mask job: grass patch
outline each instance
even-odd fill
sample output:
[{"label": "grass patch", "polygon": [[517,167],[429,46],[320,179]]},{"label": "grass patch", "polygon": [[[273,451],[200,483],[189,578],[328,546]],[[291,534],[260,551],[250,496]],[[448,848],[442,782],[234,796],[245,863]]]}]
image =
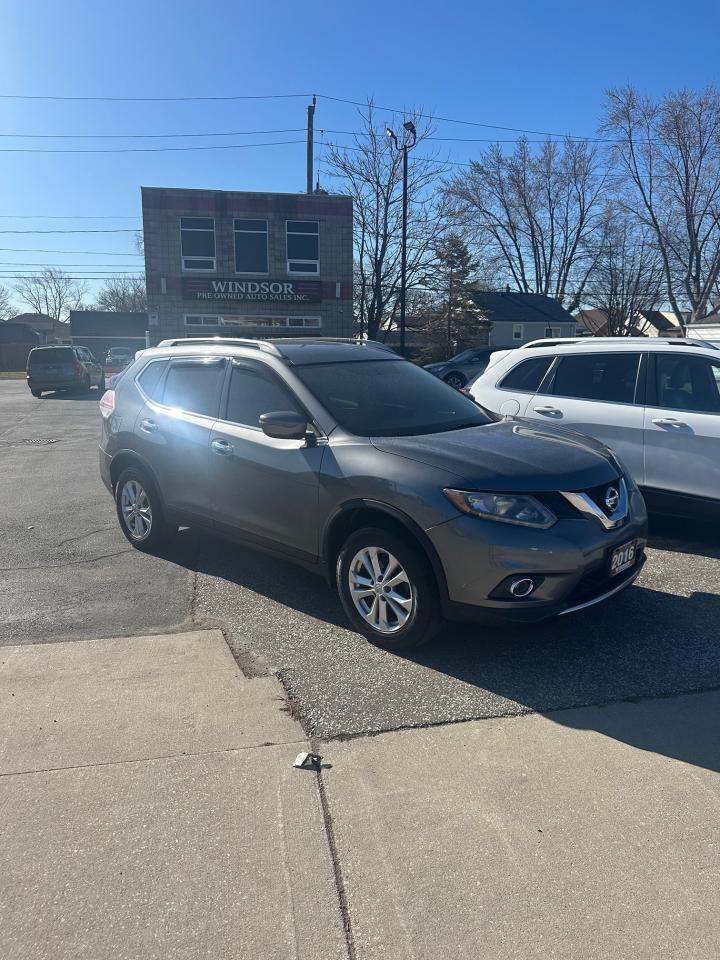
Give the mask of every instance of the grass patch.
[{"label": "grass patch", "polygon": [[25,379],[26,375],[25,371],[0,371],[0,380],[7,379]]}]

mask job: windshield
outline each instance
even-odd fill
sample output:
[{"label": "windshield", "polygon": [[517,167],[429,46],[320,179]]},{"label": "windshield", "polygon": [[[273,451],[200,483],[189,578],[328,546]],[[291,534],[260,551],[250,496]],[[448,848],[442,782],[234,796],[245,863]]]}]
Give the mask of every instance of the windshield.
[{"label": "windshield", "polygon": [[426,371],[407,361],[381,360],[367,360],[299,366],[293,370],[341,426],[356,435],[371,437],[422,435],[487,424],[492,419],[469,398]]},{"label": "windshield", "polygon": [[450,358],[447,362],[450,363],[468,361],[475,355],[476,351],[472,349],[468,349]]},{"label": "windshield", "polygon": [[72,363],[76,360],[71,347],[49,347],[32,350],[29,355],[27,363],[31,366],[42,364]]}]

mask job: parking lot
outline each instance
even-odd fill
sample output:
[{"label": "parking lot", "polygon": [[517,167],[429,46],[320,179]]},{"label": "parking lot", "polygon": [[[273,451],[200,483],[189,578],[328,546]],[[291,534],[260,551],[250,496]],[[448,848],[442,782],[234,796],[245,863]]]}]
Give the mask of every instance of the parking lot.
[{"label": "parking lot", "polygon": [[[679,522],[654,522],[647,564],[637,584],[619,597],[581,614],[533,627],[474,627],[449,625],[433,646],[404,657],[380,651],[346,628],[340,605],[323,581],[300,569],[186,529],[161,557],[134,552],[118,529],[112,501],[100,481],[97,468],[98,398],[62,396],[32,399],[23,381],[0,381],[0,524],[3,552],[0,567],[0,644],[160,633],[183,626],[221,626],[241,667],[249,674],[270,672],[280,677],[307,729],[322,738],[356,734],[711,689],[720,686],[720,647],[716,639],[720,610],[720,548],[716,529]],[[673,743],[636,743],[672,755]]]}]

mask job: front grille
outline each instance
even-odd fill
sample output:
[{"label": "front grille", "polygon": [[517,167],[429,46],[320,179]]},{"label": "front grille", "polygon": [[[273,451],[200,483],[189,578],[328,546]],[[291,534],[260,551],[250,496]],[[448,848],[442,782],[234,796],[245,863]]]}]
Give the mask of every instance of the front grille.
[{"label": "front grille", "polygon": [[559,519],[578,518],[583,515],[559,492],[544,492],[531,494],[551,511]]},{"label": "front grille", "polygon": [[565,600],[566,604],[571,607],[585,603],[603,595],[616,587],[620,586],[627,580],[634,576],[638,568],[644,561],[644,551],[640,550],[637,554],[634,566],[621,574],[616,576],[610,576],[606,566],[584,577],[574,588]]},{"label": "front grille", "polygon": [[620,477],[618,479],[584,491],[603,512],[606,516],[610,516],[612,512],[607,506],[605,502],[606,495],[609,488],[613,487],[617,490],[619,490]]}]

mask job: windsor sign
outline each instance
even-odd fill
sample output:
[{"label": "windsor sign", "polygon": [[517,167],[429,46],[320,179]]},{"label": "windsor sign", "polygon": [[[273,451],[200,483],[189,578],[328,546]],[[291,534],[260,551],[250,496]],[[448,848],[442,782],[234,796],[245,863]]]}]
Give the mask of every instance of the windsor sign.
[{"label": "windsor sign", "polygon": [[321,281],[305,280],[301,281],[249,280],[222,279],[203,277],[183,277],[182,282],[182,298],[197,301],[283,302],[290,303],[319,303],[321,299]]}]

